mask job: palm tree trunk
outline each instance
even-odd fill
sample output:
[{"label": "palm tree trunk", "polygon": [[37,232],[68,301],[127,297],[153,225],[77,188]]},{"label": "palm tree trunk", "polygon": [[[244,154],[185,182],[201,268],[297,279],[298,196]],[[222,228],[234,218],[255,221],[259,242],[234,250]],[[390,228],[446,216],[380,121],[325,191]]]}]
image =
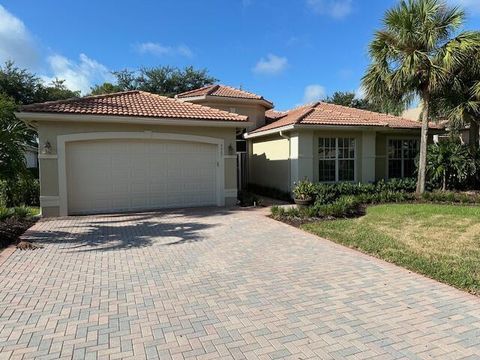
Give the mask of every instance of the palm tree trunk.
[{"label": "palm tree trunk", "polygon": [[428,91],[424,91],[423,102],[422,124],[421,131],[420,151],[419,160],[418,175],[417,184],[417,188],[416,190],[417,194],[422,194],[425,192],[426,178],[426,162],[427,156],[428,134],[429,121],[430,109],[430,95]]},{"label": "palm tree trunk", "polygon": [[470,127],[469,130],[469,143],[470,147],[475,154],[479,147],[479,124],[475,119],[471,117],[469,120]]}]

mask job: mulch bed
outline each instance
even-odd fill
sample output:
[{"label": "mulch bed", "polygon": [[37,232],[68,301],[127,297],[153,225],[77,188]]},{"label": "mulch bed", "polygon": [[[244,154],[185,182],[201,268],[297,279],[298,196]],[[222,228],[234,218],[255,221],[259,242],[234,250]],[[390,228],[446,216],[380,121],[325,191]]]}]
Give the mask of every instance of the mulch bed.
[{"label": "mulch bed", "polygon": [[4,248],[12,244],[17,244],[20,236],[36,222],[37,220],[33,218],[25,219],[10,218],[0,222],[0,249]]}]

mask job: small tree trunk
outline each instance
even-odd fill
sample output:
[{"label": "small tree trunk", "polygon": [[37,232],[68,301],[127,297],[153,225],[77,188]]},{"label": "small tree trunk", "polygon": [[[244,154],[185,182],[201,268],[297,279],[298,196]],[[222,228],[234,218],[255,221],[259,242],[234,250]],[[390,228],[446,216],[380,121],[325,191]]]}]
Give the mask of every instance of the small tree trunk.
[{"label": "small tree trunk", "polygon": [[442,190],[445,191],[447,190],[447,185],[446,170],[444,170],[443,173],[443,183]]},{"label": "small tree trunk", "polygon": [[416,191],[419,195],[425,193],[426,177],[426,168],[427,154],[428,136],[429,122],[430,108],[429,103],[430,99],[430,95],[428,92],[424,92],[423,101],[423,106],[421,134],[420,148],[419,161],[418,172],[417,187]]},{"label": "small tree trunk", "polygon": [[471,118],[469,120],[470,127],[469,130],[469,144],[471,149],[474,153],[478,151],[479,145],[479,124],[475,119]]}]

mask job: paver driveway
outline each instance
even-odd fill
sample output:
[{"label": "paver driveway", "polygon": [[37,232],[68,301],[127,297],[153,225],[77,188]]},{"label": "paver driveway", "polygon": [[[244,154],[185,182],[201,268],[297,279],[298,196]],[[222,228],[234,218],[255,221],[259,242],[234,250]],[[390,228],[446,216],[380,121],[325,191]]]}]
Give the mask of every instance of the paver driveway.
[{"label": "paver driveway", "polygon": [[0,358],[64,357],[69,358],[145,358],[251,359],[290,358],[295,359],[362,358],[480,358],[480,301],[472,296],[339,246],[267,218],[258,211],[224,211],[203,209],[152,214],[82,217],[39,222],[26,236],[46,244],[44,249],[31,252],[14,252],[0,267]]}]

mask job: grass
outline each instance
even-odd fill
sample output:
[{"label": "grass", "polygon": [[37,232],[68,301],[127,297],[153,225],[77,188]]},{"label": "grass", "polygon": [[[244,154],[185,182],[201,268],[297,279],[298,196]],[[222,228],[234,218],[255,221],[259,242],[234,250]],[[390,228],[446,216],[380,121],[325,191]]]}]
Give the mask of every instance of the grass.
[{"label": "grass", "polygon": [[356,249],[451,285],[468,291],[475,294],[480,295],[480,207],[468,206],[421,204],[391,204],[369,207],[364,217],[353,219],[315,222],[303,225],[303,229],[346,246]]}]

